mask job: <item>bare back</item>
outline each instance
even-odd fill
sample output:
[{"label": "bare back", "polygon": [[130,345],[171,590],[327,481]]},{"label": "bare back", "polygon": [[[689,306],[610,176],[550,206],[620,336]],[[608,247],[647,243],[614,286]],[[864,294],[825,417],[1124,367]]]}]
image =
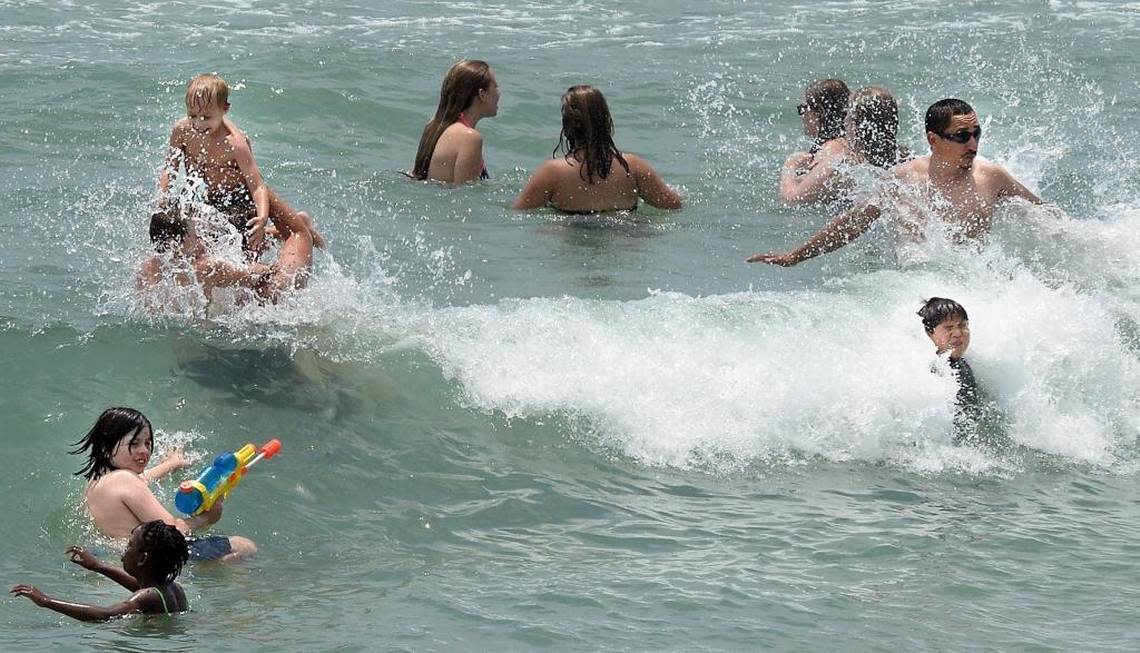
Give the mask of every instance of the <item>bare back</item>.
[{"label": "bare back", "polygon": [[142,523],[157,519],[172,525],[176,523],[175,519],[157,500],[140,476],[128,470],[113,470],[89,482],[84,491],[84,502],[98,531],[106,536],[118,538],[129,537],[133,529]]},{"label": "bare back", "polygon": [[457,121],[446,128],[437,141],[428,170],[428,179],[449,183],[464,183],[481,177],[485,169],[482,154],[483,139],[478,131]]},{"label": "bare back", "polygon": [[625,153],[624,157],[629,167],[628,171],[615,156],[612,160],[610,172],[606,178],[596,178],[591,184],[586,180],[582,162],[572,157],[563,157],[550,160],[541,165],[514,204],[514,208],[525,209],[548,205],[565,212],[604,212],[636,209],[639,197],[655,207],[671,209],[681,208],[681,198],[662,181],[649,164],[636,155]]},{"label": "bare back", "polygon": [[172,131],[170,146],[181,153],[188,173],[201,178],[206,182],[208,195],[212,201],[239,192],[248,191],[246,181],[238,165],[236,154],[239,148],[249,149],[248,143],[243,135],[233,130],[227,122],[222,126],[220,138],[199,132],[191,128],[189,119],[178,120]]}]

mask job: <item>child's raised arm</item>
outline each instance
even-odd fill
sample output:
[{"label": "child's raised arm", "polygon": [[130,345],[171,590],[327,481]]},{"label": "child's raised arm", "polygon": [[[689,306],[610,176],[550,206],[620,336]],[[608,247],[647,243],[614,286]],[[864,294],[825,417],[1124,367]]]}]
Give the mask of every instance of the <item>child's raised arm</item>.
[{"label": "child's raised arm", "polygon": [[238,167],[256,208],[256,216],[248,221],[246,226],[250,228],[249,237],[249,244],[255,250],[259,248],[264,236],[264,231],[269,218],[269,189],[264,183],[258,167],[254,159],[248,138],[227,119],[224,119],[226,127],[231,133],[230,137],[234,155],[234,160]]},{"label": "child's raised arm", "polygon": [[154,591],[146,590],[137,591],[126,601],[105,607],[63,601],[49,597],[33,586],[20,584],[13,587],[9,592],[15,596],[24,596],[40,607],[47,608],[78,620],[87,621],[105,621],[118,616],[141,612],[160,612],[157,603],[159,599]]},{"label": "child's raised arm", "polygon": [[104,575],[129,590],[136,591],[140,589],[138,580],[123,569],[103,562],[82,547],[72,546],[66,552],[70,557],[70,561],[89,570]]},{"label": "child's raised arm", "polygon": [[189,462],[182,454],[181,449],[175,448],[172,452],[163,459],[164,460],[151,468],[146,470],[142,473],[142,477],[148,482],[154,482],[177,470],[188,466]]}]

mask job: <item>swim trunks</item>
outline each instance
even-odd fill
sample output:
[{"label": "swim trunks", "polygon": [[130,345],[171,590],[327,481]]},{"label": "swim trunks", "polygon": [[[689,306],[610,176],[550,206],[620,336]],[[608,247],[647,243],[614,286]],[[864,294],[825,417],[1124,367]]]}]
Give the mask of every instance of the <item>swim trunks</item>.
[{"label": "swim trunks", "polygon": [[243,250],[249,250],[247,228],[247,222],[257,216],[257,209],[252,197],[244,186],[227,193],[215,195],[207,193],[207,203],[214,208],[241,233]]},{"label": "swim trunks", "polygon": [[191,560],[207,561],[216,560],[230,553],[232,549],[228,536],[208,536],[206,537],[193,537],[187,538],[188,546]]}]

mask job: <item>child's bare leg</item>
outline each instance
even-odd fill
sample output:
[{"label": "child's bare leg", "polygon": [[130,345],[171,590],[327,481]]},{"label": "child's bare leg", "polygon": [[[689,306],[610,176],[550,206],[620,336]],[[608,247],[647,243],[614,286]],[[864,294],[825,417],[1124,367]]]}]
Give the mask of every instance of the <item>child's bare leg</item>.
[{"label": "child's bare leg", "polygon": [[283,291],[305,287],[311,269],[313,252],[313,243],[311,234],[307,228],[289,233],[279,250],[277,258],[272,267],[272,271],[264,283],[258,290],[262,297],[275,303]]},{"label": "child's bare leg", "polygon": [[[318,248],[324,248],[325,242],[323,238],[315,228],[311,217],[305,212],[295,210],[270,188],[269,194],[270,200],[270,219],[276,226],[280,222],[292,223],[299,226],[291,228],[290,232],[302,225],[311,232],[313,243]],[[281,233],[281,228],[277,227],[275,237],[282,240],[288,239],[288,234]]]},{"label": "child's bare leg", "polygon": [[231,563],[244,558],[252,556],[257,550],[256,546],[251,539],[240,536],[229,536],[229,540],[231,548],[230,552],[217,560],[222,563]]}]

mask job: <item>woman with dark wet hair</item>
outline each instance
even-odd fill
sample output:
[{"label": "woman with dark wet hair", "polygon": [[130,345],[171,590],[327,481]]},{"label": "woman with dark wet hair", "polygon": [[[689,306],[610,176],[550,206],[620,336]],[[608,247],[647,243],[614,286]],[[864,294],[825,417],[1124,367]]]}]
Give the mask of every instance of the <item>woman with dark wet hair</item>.
[{"label": "woman with dark wet hair", "polygon": [[561,211],[573,213],[595,213],[636,209],[639,198],[658,208],[677,209],[681,207],[681,197],[665,184],[649,164],[638,156],[618,150],[613,141],[613,123],[606,101],[600,90],[588,85],[572,86],[562,97],[562,127],[559,143],[551,160],[544,163],[537,169],[512,206],[516,209],[532,209],[549,205]]}]

